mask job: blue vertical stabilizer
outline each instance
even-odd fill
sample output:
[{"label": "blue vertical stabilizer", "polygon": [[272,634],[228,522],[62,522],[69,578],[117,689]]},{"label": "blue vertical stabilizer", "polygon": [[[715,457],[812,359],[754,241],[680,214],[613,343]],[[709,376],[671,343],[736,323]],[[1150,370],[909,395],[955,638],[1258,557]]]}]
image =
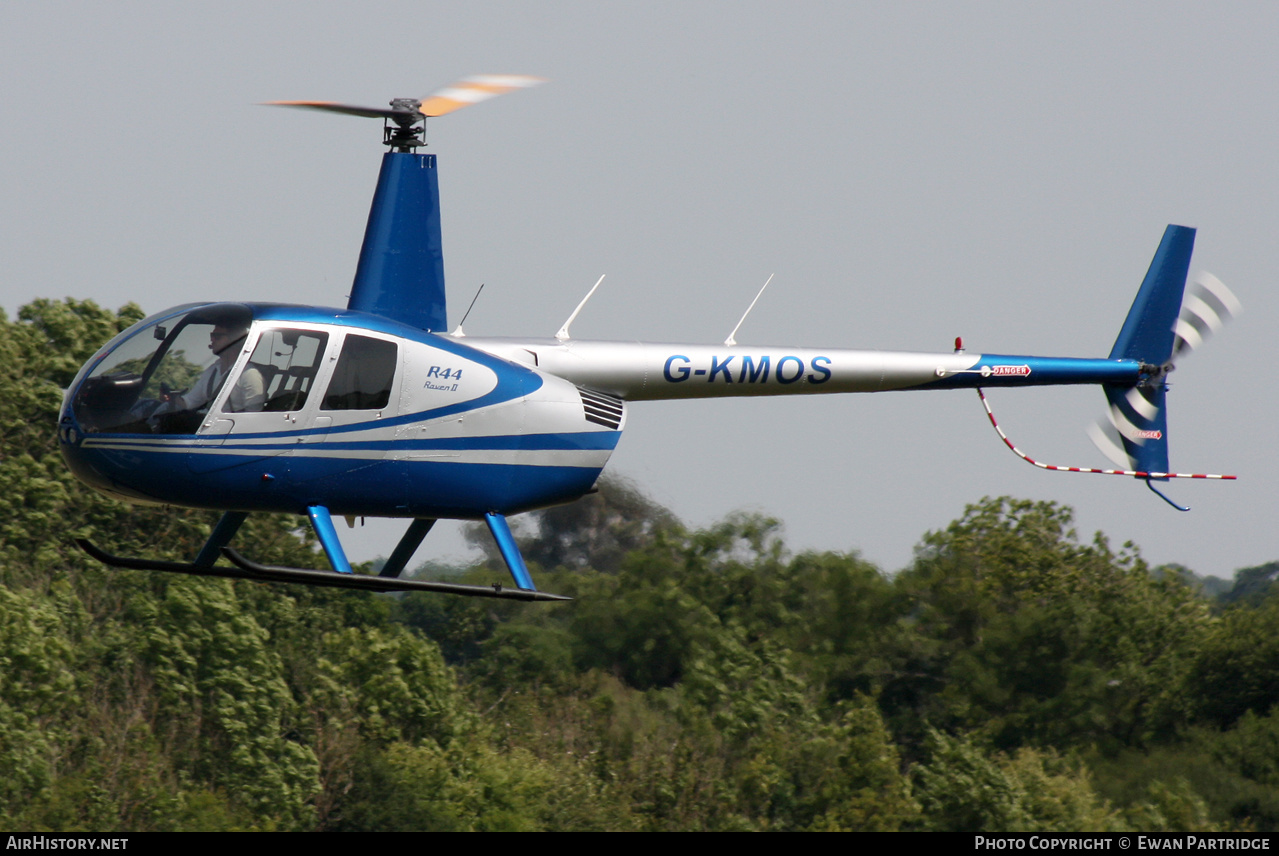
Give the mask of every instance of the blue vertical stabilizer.
[{"label": "blue vertical stabilizer", "polygon": [[435,155],[401,152],[389,152],[384,155],[351,294],[347,308],[377,314],[430,331],[445,331],[447,322],[437,170]]},{"label": "blue vertical stabilizer", "polygon": [[1181,309],[1196,229],[1169,224],[1110,355],[1110,359],[1131,359],[1143,363],[1151,373],[1148,380],[1137,386],[1105,385],[1104,390],[1110,406],[1109,421],[1117,433],[1132,468],[1145,473],[1166,473],[1169,468],[1165,373],[1173,353],[1175,336],[1174,327]]},{"label": "blue vertical stabilizer", "polygon": [[1174,341],[1173,329],[1181,306],[1196,230],[1189,227],[1169,225],[1111,352],[1110,359],[1132,359],[1154,365],[1161,365],[1171,358]]}]

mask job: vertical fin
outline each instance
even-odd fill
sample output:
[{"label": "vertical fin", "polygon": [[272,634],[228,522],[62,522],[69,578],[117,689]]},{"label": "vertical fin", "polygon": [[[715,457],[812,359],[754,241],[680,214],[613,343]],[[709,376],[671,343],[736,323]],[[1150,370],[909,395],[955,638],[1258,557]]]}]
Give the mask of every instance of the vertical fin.
[{"label": "vertical fin", "polygon": [[1181,306],[1196,230],[1189,227],[1169,225],[1111,352],[1109,359],[1132,359],[1155,365],[1162,365],[1170,359],[1173,349],[1174,327]]},{"label": "vertical fin", "polygon": [[436,155],[389,151],[384,156],[348,305],[349,309],[377,314],[430,331],[445,332],[447,321]]},{"label": "vertical fin", "polygon": [[1178,314],[1181,310],[1196,231],[1189,227],[1169,224],[1110,354],[1109,359],[1131,359],[1143,363],[1151,374],[1138,386],[1105,385],[1104,391],[1110,406],[1108,417],[1134,470],[1150,473],[1167,473],[1169,469],[1165,376],[1174,351]]}]

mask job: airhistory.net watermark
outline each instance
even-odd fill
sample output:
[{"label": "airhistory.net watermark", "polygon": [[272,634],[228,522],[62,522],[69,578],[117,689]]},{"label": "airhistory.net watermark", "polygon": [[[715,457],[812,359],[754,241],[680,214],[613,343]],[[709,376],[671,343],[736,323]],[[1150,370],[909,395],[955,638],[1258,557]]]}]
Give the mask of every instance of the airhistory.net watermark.
[{"label": "airhistory.net watermark", "polygon": [[127,849],[129,838],[59,837],[39,835],[21,836],[9,835],[6,842],[6,849],[11,850],[122,850]]}]

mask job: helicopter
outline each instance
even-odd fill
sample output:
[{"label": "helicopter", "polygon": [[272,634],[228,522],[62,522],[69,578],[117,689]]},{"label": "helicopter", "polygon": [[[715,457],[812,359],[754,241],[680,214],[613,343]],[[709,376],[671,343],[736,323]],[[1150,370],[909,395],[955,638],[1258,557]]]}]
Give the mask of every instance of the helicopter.
[{"label": "helicopter", "polygon": [[[114,556],[81,539],[78,544],[109,567],[380,591],[430,591],[460,595],[549,601],[569,599],[536,588],[506,519],[512,515],[576,500],[592,491],[626,427],[631,404],[650,400],[976,388],[992,424],[1008,447],[1038,468],[1136,477],[1172,506],[1185,511],[1154,486],[1171,478],[1234,479],[1227,475],[1168,472],[1167,377],[1179,359],[1240,310],[1238,300],[1219,280],[1205,273],[1186,289],[1196,229],[1169,224],[1110,354],[1101,359],[967,353],[957,338],[952,354],[738,345],[733,331],[721,345],[599,341],[572,338],[569,327],[600,283],[596,283],[553,338],[483,338],[448,330],[436,155],[424,153],[426,120],[543,81],[521,75],[482,75],[464,79],[424,99],[395,99],[386,109],[310,100],[272,104],[383,120],[384,153],[351,292],[345,308],[250,302],[190,303],[148,316],[113,338],[91,357],[66,391],[57,427],[60,450],[73,473],[93,489],[127,502],[222,511],[209,539],[189,563]],[[1091,432],[1116,469],[1046,465],[1021,452],[1000,429],[981,389],[1064,384],[1100,384],[1108,403],[1107,418]],[[432,526],[440,519],[485,521],[515,585],[468,585],[402,576]],[[229,546],[247,515],[263,511],[305,515],[332,567],[330,571],[262,565]],[[338,536],[333,518],[382,517],[408,520],[407,529],[377,574],[354,573]]]}]

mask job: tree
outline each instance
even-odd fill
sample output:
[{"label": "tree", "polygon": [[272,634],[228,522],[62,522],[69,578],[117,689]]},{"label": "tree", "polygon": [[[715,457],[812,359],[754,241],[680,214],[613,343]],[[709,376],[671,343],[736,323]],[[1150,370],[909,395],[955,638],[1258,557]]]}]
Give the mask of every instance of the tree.
[{"label": "tree", "polygon": [[1071,527],[1071,511],[1061,506],[1000,498],[968,507],[964,517],[941,532],[928,533],[913,565],[894,582],[912,604],[909,615],[915,632],[914,662],[884,689],[890,705],[912,698],[914,709],[892,711],[910,734],[926,719],[952,730],[979,728],[1001,748],[1012,749],[1025,744],[1062,747],[1098,743],[1111,746],[1139,745],[1174,726],[1185,700],[1176,692],[1211,621],[1207,604],[1173,574],[1152,575],[1134,551],[1114,555],[1100,533],[1089,546],[1079,544]]},{"label": "tree", "polygon": [[1274,582],[1279,576],[1279,560],[1258,566],[1241,569],[1235,573],[1233,586],[1219,598],[1221,603],[1227,605],[1244,604],[1256,607],[1261,605],[1274,592]]},{"label": "tree", "polygon": [[1185,690],[1195,701],[1194,715],[1221,728],[1229,727],[1248,711],[1265,716],[1279,701],[1279,639],[1274,632],[1279,616],[1279,598],[1270,597],[1258,609],[1239,605],[1223,614],[1196,653],[1186,680]]},{"label": "tree", "polygon": [[951,737],[933,730],[928,736],[929,759],[913,768],[912,777],[925,828],[938,831],[995,832],[1058,831],[1062,832],[1109,831],[1120,829],[1118,817],[1092,790],[1087,772],[1080,765],[1068,763],[1054,753],[1021,748],[1015,756],[987,756],[965,737]]}]

